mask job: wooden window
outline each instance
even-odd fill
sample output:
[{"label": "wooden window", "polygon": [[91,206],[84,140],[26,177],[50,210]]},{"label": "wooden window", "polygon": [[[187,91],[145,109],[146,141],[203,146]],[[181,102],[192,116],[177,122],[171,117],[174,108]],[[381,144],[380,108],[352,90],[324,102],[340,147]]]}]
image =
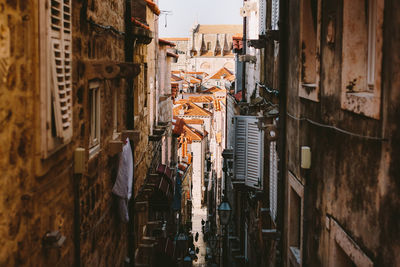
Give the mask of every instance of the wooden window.
[{"label": "wooden window", "polygon": [[40,77],[41,99],[41,114],[42,120],[41,133],[43,133],[41,139],[41,144],[42,157],[46,157],[71,140],[72,136],[72,52],[71,32],[72,30],[71,19],[71,4],[70,0],[41,0],[39,10],[40,62]]},{"label": "wooden window", "polygon": [[263,185],[263,146],[264,132],[258,128],[258,118],[254,116],[235,116],[235,141],[236,141],[234,150],[235,164],[235,173],[236,179],[244,179],[245,185],[257,189],[262,189]]},{"label": "wooden window", "polygon": [[328,218],[328,227],[330,232],[329,236],[329,257],[328,266],[333,267],[340,267],[361,266],[370,267],[374,266],[372,261],[362,250],[357,244],[341,227],[333,218]]},{"label": "wooden window", "polygon": [[278,30],[279,14],[279,0],[272,0],[271,11],[271,29],[274,30]]},{"label": "wooden window", "polygon": [[266,33],[266,0],[260,0],[259,3],[259,35],[265,35]]},{"label": "wooden window", "polygon": [[91,82],[89,85],[89,90],[90,124],[90,129],[89,150],[89,154],[92,155],[96,153],[100,147],[100,82]]},{"label": "wooden window", "polygon": [[303,211],[303,206],[304,188],[302,184],[289,172],[288,178],[289,182],[288,203],[288,232],[287,263],[288,266],[302,266],[302,233]]},{"label": "wooden window", "polygon": [[342,50],[342,108],[377,119],[379,119],[380,113],[381,83],[382,41],[382,32],[384,1],[370,0],[356,0],[352,1],[343,1],[343,27]]},{"label": "wooden window", "polygon": [[271,216],[274,221],[276,220],[277,210],[277,191],[278,169],[278,156],[276,148],[276,141],[272,141],[271,143],[270,141],[270,146],[269,173],[269,205]]},{"label": "wooden window", "polygon": [[320,65],[319,60],[320,26],[320,0],[301,0],[300,25],[300,56],[301,72],[300,70],[301,81],[299,91],[299,96],[315,101],[319,101],[319,67]]}]

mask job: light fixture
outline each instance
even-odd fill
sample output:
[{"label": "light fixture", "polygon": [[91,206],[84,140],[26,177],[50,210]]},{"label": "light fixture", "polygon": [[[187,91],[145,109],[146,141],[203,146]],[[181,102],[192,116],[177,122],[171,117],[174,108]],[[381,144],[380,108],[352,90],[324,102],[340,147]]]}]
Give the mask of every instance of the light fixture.
[{"label": "light fixture", "polygon": [[219,215],[220,219],[220,223],[223,225],[227,225],[229,223],[231,215],[232,209],[230,204],[226,196],[224,196],[223,200],[218,208]]}]

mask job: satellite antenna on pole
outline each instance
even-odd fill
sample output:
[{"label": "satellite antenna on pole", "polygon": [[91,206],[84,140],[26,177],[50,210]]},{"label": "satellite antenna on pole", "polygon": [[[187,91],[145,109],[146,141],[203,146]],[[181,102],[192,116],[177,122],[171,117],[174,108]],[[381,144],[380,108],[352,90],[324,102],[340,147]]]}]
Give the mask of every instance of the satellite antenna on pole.
[{"label": "satellite antenna on pole", "polygon": [[165,29],[167,26],[167,16],[169,15],[173,15],[173,12],[171,11],[165,10],[161,10],[160,13],[165,16]]}]

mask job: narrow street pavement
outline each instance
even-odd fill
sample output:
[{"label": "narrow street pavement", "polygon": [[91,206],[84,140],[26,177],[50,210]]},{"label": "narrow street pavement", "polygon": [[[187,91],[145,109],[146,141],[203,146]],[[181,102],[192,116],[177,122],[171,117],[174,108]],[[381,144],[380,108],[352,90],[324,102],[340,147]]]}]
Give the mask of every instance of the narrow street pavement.
[{"label": "narrow street pavement", "polygon": [[203,238],[202,225],[202,220],[206,221],[207,219],[207,208],[205,207],[193,207],[192,218],[192,233],[195,238],[197,232],[198,234],[198,240],[196,241],[194,240],[195,251],[198,247],[199,249],[199,253],[197,254],[198,260],[193,262],[193,266],[206,266],[205,255],[206,257],[206,244]]}]

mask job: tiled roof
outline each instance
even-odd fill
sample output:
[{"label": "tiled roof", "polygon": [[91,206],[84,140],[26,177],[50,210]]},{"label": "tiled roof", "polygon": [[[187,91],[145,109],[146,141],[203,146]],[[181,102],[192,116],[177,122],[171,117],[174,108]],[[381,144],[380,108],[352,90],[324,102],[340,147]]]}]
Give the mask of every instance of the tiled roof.
[{"label": "tiled roof", "polygon": [[190,143],[194,140],[195,141],[201,141],[206,135],[206,133],[203,137],[203,134],[199,131],[193,128],[188,125],[187,124],[185,120],[174,116],[172,123],[173,123],[173,133],[177,135],[182,135],[188,139],[188,143]]},{"label": "tiled roof", "polygon": [[167,52],[167,56],[176,58],[180,58],[179,57],[177,54],[169,52]]},{"label": "tiled roof", "polygon": [[202,95],[198,95],[200,96],[189,96],[188,100],[194,103],[210,103],[214,100],[212,96]]},{"label": "tiled roof", "polygon": [[242,40],[243,38],[243,34],[237,34],[233,36],[232,39],[235,40]]},{"label": "tiled roof", "polygon": [[235,75],[233,74],[224,78],[229,81],[234,81],[235,79]]},{"label": "tiled roof", "polygon": [[176,116],[210,116],[213,114],[212,113],[202,108],[190,101],[181,99],[182,100],[177,101],[177,104],[181,104],[173,109],[173,115]]},{"label": "tiled roof", "polygon": [[181,81],[184,80],[180,77],[173,74],[171,74],[171,82]]},{"label": "tiled roof", "polygon": [[174,47],[177,46],[173,43],[164,39],[160,38],[159,40],[159,44],[161,45],[172,46],[170,47]]},{"label": "tiled roof", "polygon": [[145,0],[147,5],[153,13],[157,15],[157,16],[160,15],[160,10],[157,5],[156,3],[155,3],[151,0]]},{"label": "tiled roof", "polygon": [[201,83],[201,80],[193,77],[188,77],[187,80],[188,81],[193,84],[196,84]]},{"label": "tiled roof", "polygon": [[234,95],[235,98],[238,102],[242,100],[242,91],[239,92]]},{"label": "tiled roof", "polygon": [[218,87],[214,86],[202,92],[207,93],[213,93],[222,91],[225,90]]},{"label": "tiled roof", "polygon": [[137,19],[133,17],[132,16],[132,20],[133,24],[137,26],[145,29],[150,30],[150,27],[147,25],[142,23]]},{"label": "tiled roof", "polygon": [[204,124],[204,121],[201,119],[184,119],[185,123],[188,124],[202,124],[200,125]]},{"label": "tiled roof", "polygon": [[211,34],[219,34],[223,33],[232,34],[241,34],[243,31],[243,26],[239,24],[239,25],[226,24],[214,25],[204,25],[200,24],[198,29],[198,33]]},{"label": "tiled roof", "polygon": [[213,75],[208,79],[221,79],[221,76],[227,77],[233,74],[232,72],[227,69],[227,68],[224,67],[219,70]]}]

